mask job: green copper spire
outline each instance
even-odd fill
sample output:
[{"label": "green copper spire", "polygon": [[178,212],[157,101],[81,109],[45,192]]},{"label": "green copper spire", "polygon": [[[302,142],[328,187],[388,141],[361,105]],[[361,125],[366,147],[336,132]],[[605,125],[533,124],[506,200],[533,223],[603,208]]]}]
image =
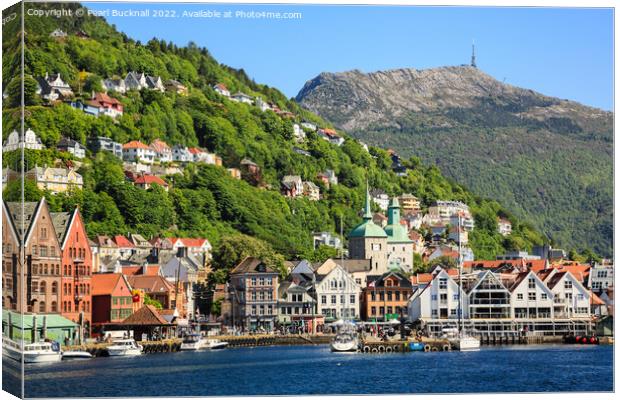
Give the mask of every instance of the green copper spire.
[{"label": "green copper spire", "polygon": [[370,203],[370,197],[368,184],[368,180],[367,179],[366,186],[366,193],[365,208],[365,212],[363,218],[366,220],[371,220],[372,218],[371,208]]}]

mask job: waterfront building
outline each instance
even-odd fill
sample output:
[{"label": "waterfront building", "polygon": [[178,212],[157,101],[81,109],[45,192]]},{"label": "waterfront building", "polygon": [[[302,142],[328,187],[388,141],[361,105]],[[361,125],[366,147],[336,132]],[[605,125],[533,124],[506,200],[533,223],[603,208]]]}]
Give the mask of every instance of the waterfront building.
[{"label": "waterfront building", "polygon": [[325,318],[326,322],[334,321],[338,319],[359,319],[360,315],[360,286],[355,280],[340,264],[336,263],[325,276],[321,274],[321,267],[317,270],[315,290],[318,302],[318,314],[322,314]]},{"label": "waterfront building", "polygon": [[[42,198],[39,202],[3,202],[3,216],[2,220],[3,232],[3,271],[2,276],[3,308],[23,312],[44,314],[51,313],[59,313],[61,279],[61,249],[46,200]],[[21,258],[22,246],[25,258]],[[25,281],[21,279],[23,273]]]},{"label": "waterfront building", "polygon": [[286,281],[281,282],[278,288],[278,322],[280,326],[289,327],[295,332],[300,332],[315,333],[321,330],[324,322],[323,316],[318,313],[316,292],[315,287],[316,281],[316,277],[311,265],[304,259],[293,269],[289,277]]},{"label": "waterfront building", "polygon": [[29,128],[24,133],[23,142],[20,137],[20,133],[16,130],[14,130],[9,134],[7,139],[3,145],[2,152],[7,152],[17,150],[23,148],[33,150],[42,150],[44,147],[40,139],[33,130]]},{"label": "waterfront building", "polygon": [[262,260],[254,257],[246,257],[230,272],[230,285],[232,308],[232,320],[233,326],[246,330],[264,330],[268,332],[273,330],[277,321],[278,272],[265,264]]},{"label": "waterfront building", "polygon": [[[63,345],[67,345],[75,344],[74,339],[77,337],[78,325],[58,314],[43,314],[39,313],[27,314],[23,314],[16,312],[3,309],[2,317],[3,331],[3,336],[14,339],[22,339],[27,343],[38,341],[42,339],[54,340]],[[32,336],[36,326],[35,338]]]},{"label": "waterfront building", "polygon": [[371,261],[370,259],[336,259],[330,258],[316,266],[316,274],[325,276],[338,265],[342,266],[347,273],[351,275],[357,285],[361,288],[366,287],[367,283],[367,279],[372,270]]},{"label": "waterfront building", "polygon": [[595,293],[601,293],[614,286],[614,268],[613,261],[607,261],[609,262],[596,263],[592,266],[589,275],[588,283],[588,287],[592,289]]},{"label": "waterfront building", "polygon": [[407,315],[407,302],[413,292],[412,285],[409,279],[399,271],[393,270],[372,279],[369,278],[369,282],[367,287],[363,289],[362,294],[363,307],[362,316],[365,320],[384,321],[384,322],[403,317]]},{"label": "waterfront building", "polygon": [[91,278],[92,272],[92,254],[84,222],[77,207],[71,212],[50,213],[62,254],[62,272],[60,294],[60,311],[63,316],[78,324],[81,328],[80,341],[85,336],[90,336],[92,317],[92,300],[91,296],[92,286]]},{"label": "waterfront building", "polygon": [[195,314],[196,309],[194,295],[194,287],[198,281],[198,269],[200,265],[196,263],[189,257],[183,255],[181,256],[175,256],[169,259],[167,263],[163,264],[161,268],[161,275],[170,283],[176,287],[179,286],[184,294],[185,303],[183,307],[178,308],[186,311],[178,316],[182,318],[191,319]]},{"label": "waterfront building", "polygon": [[92,317],[93,331],[100,333],[102,328],[109,324],[119,323],[133,313],[133,308],[132,289],[125,276],[120,273],[104,273],[102,274],[93,274],[91,279],[92,291]]},{"label": "waterfront building", "polygon": [[458,319],[459,301],[459,295],[463,303],[463,318],[469,318],[468,297],[463,290],[459,289],[458,277],[453,273],[438,266],[431,274],[419,274],[411,281],[415,281],[415,290],[407,303],[408,315],[413,322],[422,319]]},{"label": "waterfront building", "polygon": [[349,257],[355,259],[371,259],[372,273],[379,275],[387,272],[388,254],[388,236],[383,229],[372,222],[372,215],[370,207],[370,195],[367,188],[366,193],[365,211],[363,218],[363,222],[356,226],[349,234]]},{"label": "waterfront building", "polygon": [[171,282],[161,275],[151,275],[132,275],[126,276],[128,282],[131,288],[135,290],[141,290],[152,299],[159,302],[164,310],[176,310],[179,317],[185,319],[188,315],[186,305],[186,299],[182,284],[177,281]]}]

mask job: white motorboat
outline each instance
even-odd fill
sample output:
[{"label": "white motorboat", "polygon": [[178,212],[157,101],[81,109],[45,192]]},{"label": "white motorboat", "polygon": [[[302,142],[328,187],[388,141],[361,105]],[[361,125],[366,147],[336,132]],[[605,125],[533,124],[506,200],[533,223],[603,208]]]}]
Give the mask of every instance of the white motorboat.
[{"label": "white motorboat", "polygon": [[106,349],[110,357],[111,356],[131,356],[138,355],[142,354],[143,347],[136,343],[134,339],[119,339],[113,341],[113,345],[107,347]]},{"label": "white motorboat", "polygon": [[228,342],[222,341],[218,339],[206,339],[202,347],[208,349],[213,350],[226,348],[228,346]]},{"label": "white motorboat", "polygon": [[60,344],[56,342],[41,341],[33,343],[26,343],[14,341],[8,338],[3,337],[3,353],[9,357],[21,362],[23,356],[23,358],[25,363],[34,363],[55,362],[61,360],[61,351]]},{"label": "white motorboat", "polygon": [[76,359],[88,359],[93,358],[92,354],[86,351],[79,351],[75,350],[77,351],[63,351],[62,354],[62,358],[63,360]]},{"label": "white motorboat", "polygon": [[199,350],[205,346],[206,342],[204,338],[199,334],[191,334],[184,336],[180,349],[184,351],[191,350]]}]

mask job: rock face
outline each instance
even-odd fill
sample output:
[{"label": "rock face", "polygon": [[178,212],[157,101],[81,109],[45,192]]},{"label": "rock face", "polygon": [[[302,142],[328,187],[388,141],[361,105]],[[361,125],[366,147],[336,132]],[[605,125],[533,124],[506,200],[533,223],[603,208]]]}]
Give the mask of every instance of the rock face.
[{"label": "rock face", "polygon": [[522,118],[531,118],[539,121],[549,118],[562,118],[572,114],[584,122],[601,117],[611,118],[611,114],[583,106],[577,103],[545,96],[533,91],[502,83],[479,69],[468,66],[456,66],[422,70],[412,69],[400,69],[367,73],[356,70],[340,73],[322,73],[306,83],[295,99],[303,106],[337,123],[341,129],[353,131],[379,125],[400,127],[399,119],[412,113],[433,113],[454,109],[472,109],[491,101],[506,108],[506,111]]},{"label": "rock face", "polygon": [[306,83],[295,99],[302,105],[369,144],[393,148],[403,156],[418,156],[425,162],[437,165],[443,173],[464,184],[480,195],[497,199],[520,216],[528,219],[557,243],[569,248],[592,248],[605,255],[610,255],[612,250],[613,172],[613,114],[608,112],[503,83],[480,70],[469,66],[456,66],[423,70],[403,69],[366,73],[356,70],[340,73],[323,73]]}]

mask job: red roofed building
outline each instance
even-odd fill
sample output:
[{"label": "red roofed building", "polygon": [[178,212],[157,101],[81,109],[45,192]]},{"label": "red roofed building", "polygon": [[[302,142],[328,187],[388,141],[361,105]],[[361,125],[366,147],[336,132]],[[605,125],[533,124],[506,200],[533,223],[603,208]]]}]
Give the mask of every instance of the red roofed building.
[{"label": "red roofed building", "polygon": [[147,145],[139,141],[134,140],[127,143],[122,146],[122,153],[124,161],[136,162],[146,164],[151,164],[155,161],[156,155],[155,151]]},{"label": "red roofed building", "polygon": [[152,185],[156,184],[162,187],[165,191],[169,191],[169,186],[167,182],[166,182],[161,178],[155,175],[141,174],[134,178],[133,183],[136,187],[146,190],[151,189]]},{"label": "red roofed building", "polygon": [[115,118],[123,115],[123,107],[122,103],[118,100],[114,98],[109,96],[105,93],[94,93],[91,99],[85,102],[88,104],[99,109],[99,113],[105,115]]},{"label": "red roofed building", "polygon": [[171,162],[173,159],[172,154],[172,150],[168,144],[160,139],[156,139],[151,143],[150,148],[154,151],[159,162]]},{"label": "red roofed building", "polygon": [[224,84],[220,83],[213,85],[213,87],[214,91],[225,97],[230,97],[230,92],[228,88]]},{"label": "red roofed building", "polygon": [[124,236],[120,235],[115,235],[113,239],[118,249],[118,253],[121,258],[127,258],[132,255],[136,251],[135,246],[129,239]]},{"label": "red roofed building", "polygon": [[133,303],[131,287],[123,274],[115,273],[109,274],[94,274],[91,279],[92,291],[92,311],[93,329],[98,330],[107,324],[114,323],[119,323],[133,313]]}]

